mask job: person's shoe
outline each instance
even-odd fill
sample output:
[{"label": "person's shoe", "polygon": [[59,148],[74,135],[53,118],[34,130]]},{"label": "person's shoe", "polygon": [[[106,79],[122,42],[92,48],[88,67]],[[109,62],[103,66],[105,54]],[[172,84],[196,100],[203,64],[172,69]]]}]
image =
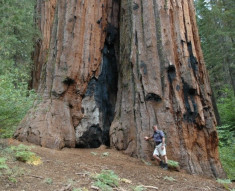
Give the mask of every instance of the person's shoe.
[{"label": "person's shoe", "polygon": [[162,168],[165,170],[168,170],[168,164],[167,163],[163,163],[162,167],[163,166]]},{"label": "person's shoe", "polygon": [[160,161],[160,167],[163,168],[164,166],[162,165],[164,165],[163,161]]}]

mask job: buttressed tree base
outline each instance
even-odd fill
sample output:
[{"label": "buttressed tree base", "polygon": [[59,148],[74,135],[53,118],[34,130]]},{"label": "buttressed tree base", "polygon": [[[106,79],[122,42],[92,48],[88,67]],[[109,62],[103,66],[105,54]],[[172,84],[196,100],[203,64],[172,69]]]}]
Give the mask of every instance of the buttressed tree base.
[{"label": "buttressed tree base", "polygon": [[52,0],[48,1],[37,0],[36,10],[39,15],[37,19],[37,25],[42,33],[42,38],[38,39],[34,54],[34,65],[32,87],[38,91],[40,98],[22,121],[14,135],[18,140],[26,141],[49,148],[58,149],[65,147],[76,147],[95,148],[103,144],[113,147],[135,157],[147,159],[151,157],[154,145],[144,140],[144,136],[152,135],[152,125],[157,124],[166,133],[167,149],[168,157],[179,162],[182,168],[191,173],[201,174],[218,177],[224,177],[225,175],[219,160],[218,145],[218,138],[216,130],[216,121],[212,104],[210,83],[203,59],[196,23],[193,0],[169,0],[165,1],[151,0],[88,0],[65,1]]}]

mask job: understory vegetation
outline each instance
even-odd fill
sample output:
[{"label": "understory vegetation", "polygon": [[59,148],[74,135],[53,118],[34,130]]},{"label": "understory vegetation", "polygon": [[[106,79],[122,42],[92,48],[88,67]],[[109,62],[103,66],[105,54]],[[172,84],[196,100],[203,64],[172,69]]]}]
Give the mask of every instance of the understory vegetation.
[{"label": "understory vegetation", "polygon": [[29,89],[28,83],[29,84],[32,65],[31,55],[33,50],[35,39],[39,34],[35,28],[34,19],[34,1],[24,0],[19,1],[17,0],[0,0],[0,75],[0,136],[4,138],[11,137],[17,125],[22,119],[32,105],[36,95],[34,91]]},{"label": "understory vegetation", "polygon": [[32,165],[39,165],[43,162],[41,162],[41,158],[31,151],[31,147],[21,144],[18,146],[10,146],[0,143],[0,177],[6,177],[9,181],[13,183],[17,183],[18,179],[23,175],[28,173],[23,169],[17,166],[11,167],[8,166],[7,163],[14,163],[15,161],[19,161]]}]

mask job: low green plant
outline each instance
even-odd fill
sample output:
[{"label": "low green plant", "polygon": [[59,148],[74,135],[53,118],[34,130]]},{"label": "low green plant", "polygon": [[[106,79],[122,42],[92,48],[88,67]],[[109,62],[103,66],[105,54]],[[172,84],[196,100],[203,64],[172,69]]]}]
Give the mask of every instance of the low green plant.
[{"label": "low green plant", "polygon": [[133,191],[143,191],[147,189],[145,188],[141,185],[135,187],[134,186]]},{"label": "low green plant", "polygon": [[152,164],[152,163],[143,159],[140,160],[146,165],[151,166]]},{"label": "low green plant", "polygon": [[232,189],[230,189],[229,185],[232,184],[231,180],[229,179],[217,179],[216,181],[219,183],[223,185],[226,190],[232,191]]},{"label": "low green plant", "polygon": [[118,187],[119,183],[119,177],[111,170],[101,170],[103,171],[99,174],[97,174],[94,176],[92,177],[97,181],[93,184],[102,190],[107,191],[111,191],[113,187]]},{"label": "low green plant", "polygon": [[16,166],[12,168],[8,168],[4,173],[4,175],[5,175],[7,176],[9,181],[13,183],[14,183],[18,182],[18,178],[24,174],[25,174],[25,173],[24,169]]},{"label": "low green plant", "polygon": [[28,90],[28,85],[27,81],[22,82],[20,83],[16,80],[20,74],[18,74],[18,71],[6,71],[6,74],[2,75],[0,75],[0,137],[3,138],[11,138],[14,133],[16,129],[18,124],[23,118],[28,111],[32,106],[34,101],[36,98],[36,93],[32,90]]},{"label": "low green plant", "polygon": [[216,181],[221,184],[231,184],[232,183],[230,179],[217,179]]},{"label": "low green plant", "polygon": [[18,145],[20,146],[12,146],[11,148],[15,153],[14,155],[16,159],[20,161],[25,162],[29,161],[35,153],[34,153],[30,151],[30,147],[26,146],[22,144]]},{"label": "low green plant", "polygon": [[73,185],[75,184],[75,181],[72,179],[68,179],[67,182],[68,184]]},{"label": "low green plant", "polygon": [[175,180],[173,177],[169,176],[166,176],[165,175],[164,180],[172,181],[176,181]]},{"label": "low green plant", "polygon": [[235,144],[230,145],[232,146],[228,146],[220,147],[219,150],[221,162],[223,166],[223,167],[227,174],[229,179],[235,180]]},{"label": "low green plant", "polygon": [[228,125],[225,125],[217,127],[219,138],[219,150],[221,162],[225,171],[230,179],[235,180],[235,145],[234,136],[235,138],[234,132],[231,131],[231,126]]},{"label": "low green plant", "polygon": [[10,177],[12,176],[8,177],[9,181],[13,183],[17,183],[17,179],[14,177]]},{"label": "low green plant", "polygon": [[168,160],[168,165],[174,167],[179,167],[179,163],[176,161],[172,160]]},{"label": "low green plant", "polygon": [[13,146],[12,145],[11,150],[14,151],[14,155],[16,159],[23,162],[28,162],[26,163],[37,165],[41,163],[40,157],[38,157],[35,153],[30,151],[31,149],[31,147],[21,144],[18,146]]},{"label": "low green plant", "polygon": [[51,178],[46,178],[46,180],[45,178],[43,182],[50,185],[54,182],[53,181]]},{"label": "low green plant", "polygon": [[3,169],[8,169],[8,165],[6,163],[7,159],[4,157],[0,157],[0,170]]},{"label": "low green plant", "polygon": [[101,154],[103,155],[101,156],[105,157],[110,155],[110,153],[109,152],[105,152]]}]

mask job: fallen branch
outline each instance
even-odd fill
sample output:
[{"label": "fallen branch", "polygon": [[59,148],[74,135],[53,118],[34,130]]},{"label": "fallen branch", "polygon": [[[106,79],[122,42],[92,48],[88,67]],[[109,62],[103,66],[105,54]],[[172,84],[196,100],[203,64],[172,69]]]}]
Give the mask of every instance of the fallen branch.
[{"label": "fallen branch", "polygon": [[91,189],[95,190],[99,190],[99,188],[95,186],[91,186]]},{"label": "fallen branch", "polygon": [[75,173],[76,175],[80,175],[86,177],[84,176],[89,175],[89,173]]},{"label": "fallen branch", "polygon": [[143,186],[141,187],[148,188],[158,190],[158,187],[150,186],[141,185]]},{"label": "fallen branch", "polygon": [[25,176],[30,176],[35,178],[44,179],[44,177],[33,175],[27,175]]}]

